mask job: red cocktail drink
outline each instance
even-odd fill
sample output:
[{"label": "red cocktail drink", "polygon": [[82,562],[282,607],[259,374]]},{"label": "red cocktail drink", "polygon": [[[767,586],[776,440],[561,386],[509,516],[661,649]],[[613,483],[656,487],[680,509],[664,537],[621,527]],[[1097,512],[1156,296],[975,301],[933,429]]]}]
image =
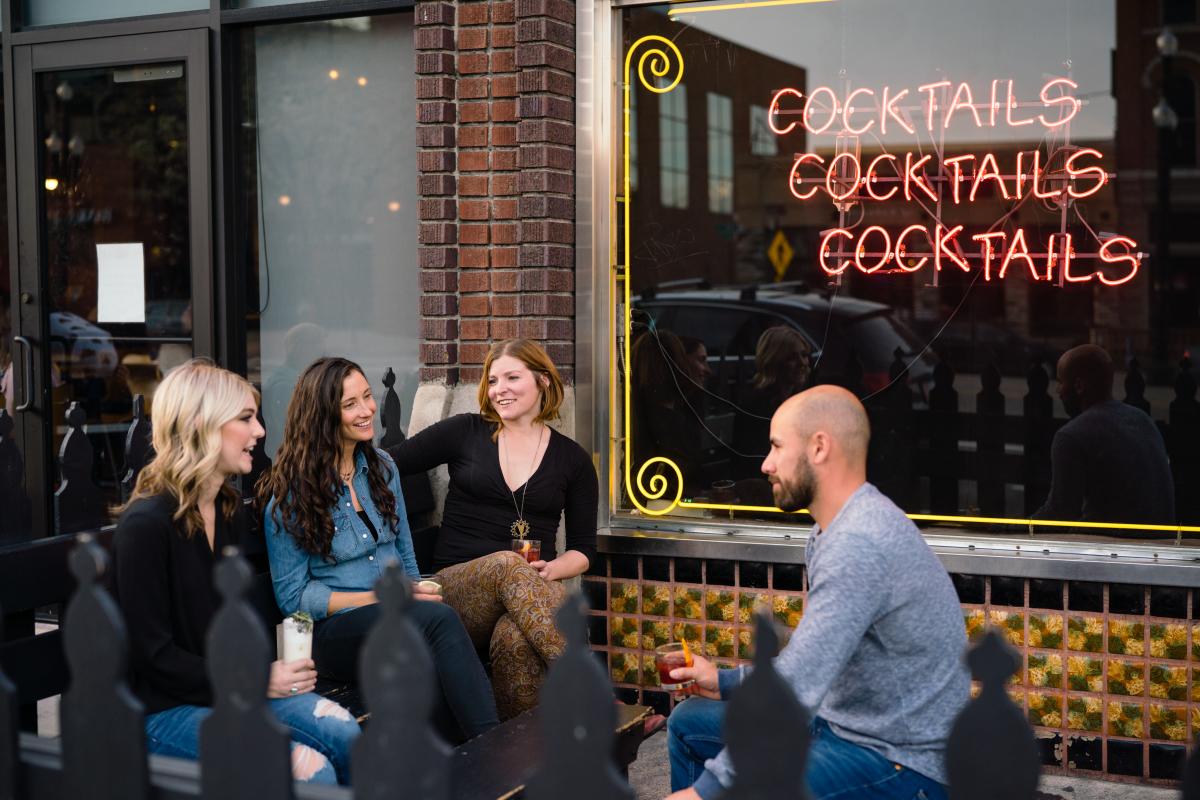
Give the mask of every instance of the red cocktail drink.
[{"label": "red cocktail drink", "polygon": [[531,563],[540,560],[540,542],[529,539],[514,539],[512,542],[512,550],[524,557],[526,561]]},{"label": "red cocktail drink", "polygon": [[675,669],[685,667],[692,667],[694,662],[689,648],[686,643],[674,642],[659,646],[655,651],[655,663],[661,687],[668,691],[679,691],[689,687],[695,682],[692,680],[679,681],[671,677],[670,672]]}]

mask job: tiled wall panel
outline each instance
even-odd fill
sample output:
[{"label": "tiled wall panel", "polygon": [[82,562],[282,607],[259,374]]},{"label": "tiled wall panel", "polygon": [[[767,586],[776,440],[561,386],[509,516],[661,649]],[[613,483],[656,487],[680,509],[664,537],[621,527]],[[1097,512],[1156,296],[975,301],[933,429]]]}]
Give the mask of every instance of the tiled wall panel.
[{"label": "tiled wall panel", "polygon": [[[976,640],[989,625],[996,627],[1021,654],[1023,667],[1010,688],[1010,696],[1023,709],[1038,738],[1044,764],[1052,770],[1097,774],[1106,777],[1170,783],[1178,776],[1189,743],[1200,731],[1200,612],[1189,589],[965,575],[953,575],[969,639]],[[653,663],[654,646],[683,638],[723,667],[750,660],[753,611],[769,607],[783,630],[793,628],[803,615],[807,575],[801,566],[711,560],[613,555],[601,558],[583,582],[592,610],[592,646],[603,660],[622,698],[669,710],[673,700],[659,689]]]}]

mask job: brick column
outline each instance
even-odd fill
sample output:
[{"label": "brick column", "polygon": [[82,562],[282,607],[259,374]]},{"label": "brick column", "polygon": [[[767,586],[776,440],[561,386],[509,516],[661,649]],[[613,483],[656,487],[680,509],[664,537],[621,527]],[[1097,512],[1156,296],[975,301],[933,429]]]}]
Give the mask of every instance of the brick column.
[{"label": "brick column", "polygon": [[569,380],[574,372],[574,220],[575,100],[574,6],[566,0],[466,0],[435,2],[419,2],[416,13],[418,184],[420,197],[421,337],[421,383],[472,384],[478,380],[489,342],[523,335],[543,343]]},{"label": "brick column", "polygon": [[520,293],[521,335],[542,342],[568,381],[574,374],[575,69],[575,6],[566,0],[516,0],[519,83],[517,138],[520,144]]},{"label": "brick column", "polygon": [[418,258],[421,293],[421,381],[457,382],[458,378],[459,251],[458,229],[456,128],[457,112],[455,97],[455,6],[448,2],[420,2],[416,9],[415,40],[417,84],[417,158],[419,210]]}]

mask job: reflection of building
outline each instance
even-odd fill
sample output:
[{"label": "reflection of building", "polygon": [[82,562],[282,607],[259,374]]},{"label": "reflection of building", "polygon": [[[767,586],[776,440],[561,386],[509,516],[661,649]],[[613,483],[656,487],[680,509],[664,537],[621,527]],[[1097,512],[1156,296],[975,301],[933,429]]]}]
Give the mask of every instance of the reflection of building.
[{"label": "reflection of building", "polygon": [[[1121,187],[1118,203],[1122,228],[1152,253],[1156,234],[1156,172],[1158,164],[1158,130],[1153,123],[1152,110],[1162,94],[1156,37],[1163,25],[1169,25],[1179,41],[1179,56],[1174,58],[1172,83],[1166,88],[1166,98],[1179,119],[1171,159],[1170,274],[1161,277],[1169,288],[1167,301],[1169,334],[1168,358],[1173,361],[1200,339],[1197,299],[1200,283],[1196,273],[1200,266],[1200,173],[1197,168],[1197,86],[1200,79],[1200,30],[1195,3],[1146,3],[1133,0],[1117,0],[1117,40],[1113,58],[1114,94],[1117,100],[1116,155]],[[1145,282],[1138,291],[1126,291],[1115,313],[1127,324],[1134,319],[1141,330],[1149,329],[1148,311],[1152,301]]]},{"label": "reflection of building", "polygon": [[[636,11],[638,35],[657,34],[672,39],[682,52],[686,67],[682,84],[659,96],[635,84],[631,112],[631,183],[633,231],[632,276],[634,290],[671,280],[702,277],[716,283],[767,281],[773,273],[767,257],[772,231],[779,226],[791,200],[784,177],[794,154],[784,150],[767,124],[767,111],[773,92],[781,87],[806,88],[806,70],[675,22],[655,11]],[[791,145],[804,140],[789,136]]]}]

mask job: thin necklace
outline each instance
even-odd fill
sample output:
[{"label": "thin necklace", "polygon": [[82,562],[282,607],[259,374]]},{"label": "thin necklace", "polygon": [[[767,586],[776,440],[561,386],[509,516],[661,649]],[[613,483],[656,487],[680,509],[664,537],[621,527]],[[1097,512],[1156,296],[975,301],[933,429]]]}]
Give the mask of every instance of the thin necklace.
[{"label": "thin necklace", "polygon": [[[522,488],[521,500],[518,507],[515,490],[509,489],[514,508],[517,512],[517,520],[510,525],[510,532],[513,537],[522,540],[526,538],[530,530],[530,525],[523,517],[523,508],[528,485],[532,478],[535,464],[541,447],[542,435],[547,428],[543,425],[531,462],[527,479]],[[505,464],[511,474],[511,465],[509,460],[510,448],[505,447]]]}]

